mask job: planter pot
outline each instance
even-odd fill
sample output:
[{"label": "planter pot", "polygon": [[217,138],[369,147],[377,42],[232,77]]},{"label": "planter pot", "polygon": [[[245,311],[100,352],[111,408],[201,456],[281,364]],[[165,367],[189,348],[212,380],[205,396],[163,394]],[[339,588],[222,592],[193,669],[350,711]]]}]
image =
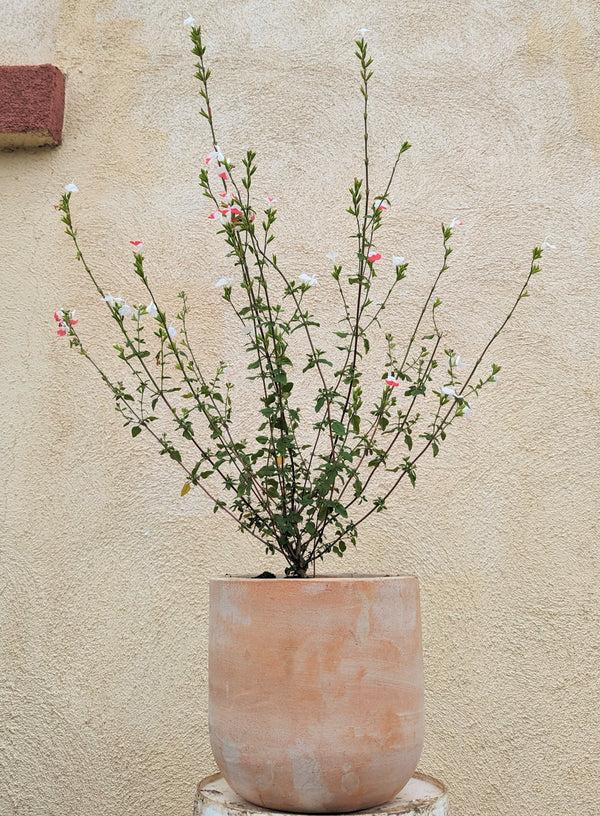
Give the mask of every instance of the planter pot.
[{"label": "planter pot", "polygon": [[392,799],[411,777],[421,754],[423,734],[423,684],[418,580],[413,576],[387,577],[366,576],[289,579],[217,578],[210,582],[209,713],[211,747],[218,766],[230,786],[246,800],[269,809],[309,813],[339,813],[374,807]]}]

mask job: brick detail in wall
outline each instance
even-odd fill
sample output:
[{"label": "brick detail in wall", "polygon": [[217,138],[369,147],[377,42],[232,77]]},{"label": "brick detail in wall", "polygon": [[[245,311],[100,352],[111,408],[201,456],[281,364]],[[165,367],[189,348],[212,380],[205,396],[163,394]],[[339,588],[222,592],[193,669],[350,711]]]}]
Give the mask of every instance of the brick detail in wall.
[{"label": "brick detail in wall", "polygon": [[24,66],[0,66],[0,149],[30,148],[48,145],[57,145],[61,142],[64,112],[65,77],[59,69],[49,64]]}]

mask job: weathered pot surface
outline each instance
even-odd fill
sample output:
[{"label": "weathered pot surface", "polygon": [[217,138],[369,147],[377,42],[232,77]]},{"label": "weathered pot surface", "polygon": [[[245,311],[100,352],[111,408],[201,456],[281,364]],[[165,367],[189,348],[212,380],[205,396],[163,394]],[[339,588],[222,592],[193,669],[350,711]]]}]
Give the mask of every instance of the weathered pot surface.
[{"label": "weathered pot surface", "polygon": [[423,696],[421,634],[418,581],[414,576],[322,576],[308,579],[227,577],[210,581],[209,712],[211,746],[217,763],[229,785],[246,800],[266,808],[303,813],[346,812],[377,806],[393,798],[409,780],[419,761],[423,738]]}]

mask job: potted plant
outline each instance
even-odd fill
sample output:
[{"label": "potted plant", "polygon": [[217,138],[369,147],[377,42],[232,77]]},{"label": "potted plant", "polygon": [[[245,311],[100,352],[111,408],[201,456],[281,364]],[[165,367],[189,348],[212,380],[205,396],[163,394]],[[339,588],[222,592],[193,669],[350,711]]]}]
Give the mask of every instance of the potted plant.
[{"label": "potted plant", "polygon": [[[132,240],[133,268],[141,294],[135,304],[106,292],[82,250],[70,207],[76,184],[67,185],[58,208],[81,265],[116,324],[118,341],[114,347],[125,371],[122,379],[111,379],[87,348],[72,309],[56,310],[57,331],[93,367],[104,382],[132,436],[146,438],[183,473],[182,496],[194,489],[285,566],[285,575],[215,577],[210,586],[210,738],[217,764],[232,787],[247,800],[268,808],[301,812],[344,812],[376,806],[394,797],[415,770],[422,747],[423,695],[418,580],[412,576],[328,576],[315,573],[329,554],[342,557],[372,513],[385,512],[391,495],[402,482],[415,483],[420,459],[437,455],[452,425],[467,416],[483,389],[495,380],[500,368],[494,363],[481,375],[482,361],[526,294],[546,244],[534,247],[521,285],[506,314],[470,367],[463,364],[457,351],[444,344],[438,287],[448,267],[458,218],[441,227],[441,264],[403,347],[382,326],[383,312],[408,274],[409,264],[403,257],[382,258],[375,241],[391,205],[394,177],[409,143],[403,142],[385,182],[374,184],[369,158],[369,92],[373,65],[364,35],[356,40],[363,114],[364,169],[350,186],[348,213],[356,248],[352,257],[342,261],[331,255],[330,273],[340,310],[340,322],[328,331],[334,348],[323,347],[324,330],[316,315],[317,276],[298,270],[290,273],[274,250],[277,206],[271,195],[264,203],[255,196],[255,152],[248,150],[238,168],[221,149],[209,95],[209,77],[201,29],[188,19],[210,146],[199,175],[201,191],[211,204],[208,215],[225,244],[234,272],[216,281],[226,306],[234,311],[248,358],[246,385],[229,377],[222,361],[208,374],[190,342],[188,297],[181,291],[179,313],[168,315],[147,271],[142,242]],[[239,429],[234,418],[234,390],[250,388],[257,401],[256,426]],[[309,409],[302,404],[295,387],[299,371],[315,383]],[[385,354],[370,366],[377,331],[385,338]]]}]

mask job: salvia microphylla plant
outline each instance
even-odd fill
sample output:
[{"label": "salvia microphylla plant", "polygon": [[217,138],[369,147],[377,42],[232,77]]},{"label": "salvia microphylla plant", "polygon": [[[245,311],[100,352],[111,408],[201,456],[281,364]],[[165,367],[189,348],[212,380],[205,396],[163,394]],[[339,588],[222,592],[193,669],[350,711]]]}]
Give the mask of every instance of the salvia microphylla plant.
[{"label": "salvia microphylla plant", "polygon": [[[364,378],[379,380],[380,374],[365,374],[373,333],[381,330],[381,315],[407,273],[408,263],[397,255],[385,267],[374,242],[391,204],[391,189],[401,156],[411,145],[403,142],[384,185],[374,185],[369,158],[369,87],[374,71],[364,35],[355,41],[363,112],[364,169],[349,188],[349,216],[357,251],[348,269],[332,255],[332,276],[339,299],[341,319],[333,332],[334,354],[318,346],[315,333],[320,325],[310,303],[318,279],[310,274],[288,274],[274,250],[277,210],[273,196],[259,204],[254,194],[255,152],[248,150],[238,169],[220,149],[209,94],[210,69],[206,66],[202,30],[189,20],[202,102],[201,114],[207,122],[212,147],[199,173],[200,188],[213,207],[209,216],[225,242],[234,273],[217,281],[224,300],[241,325],[249,360],[247,378],[258,390],[260,406],[255,432],[243,437],[236,436],[233,423],[233,384],[222,361],[211,374],[204,373],[190,342],[188,297],[180,291],[180,309],[173,319],[162,306],[147,274],[143,244],[133,240],[133,271],[143,286],[145,305],[135,305],[105,292],[82,252],[70,207],[75,184],[67,185],[58,207],[79,261],[114,320],[121,340],[114,346],[127,378],[114,380],[99,365],[85,346],[72,310],[57,310],[58,333],[94,367],[115,399],[116,408],[135,437],[144,433],[184,473],[182,496],[195,487],[265,547],[266,553],[278,553],[287,561],[286,575],[303,578],[329,552],[342,556],[349,543],[356,544],[359,528],[372,514],[384,511],[390,496],[405,478],[415,485],[419,460],[429,452],[436,457],[452,423],[470,412],[472,403],[501,370],[496,364],[480,375],[482,360],[527,294],[531,278],[540,271],[538,262],[547,243],[534,247],[523,283],[507,313],[470,368],[464,366],[455,350],[444,346],[439,317],[438,285],[448,268],[452,236],[461,223],[457,218],[441,228],[442,260],[405,347],[399,349],[392,334],[385,333],[386,363],[376,401],[368,408],[363,399]],[[315,384],[311,414],[300,412],[294,388],[298,370],[313,375]],[[384,487],[375,490],[374,476],[379,473],[389,477]],[[304,349],[296,343],[297,332],[304,337]]]}]

